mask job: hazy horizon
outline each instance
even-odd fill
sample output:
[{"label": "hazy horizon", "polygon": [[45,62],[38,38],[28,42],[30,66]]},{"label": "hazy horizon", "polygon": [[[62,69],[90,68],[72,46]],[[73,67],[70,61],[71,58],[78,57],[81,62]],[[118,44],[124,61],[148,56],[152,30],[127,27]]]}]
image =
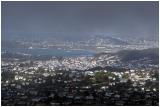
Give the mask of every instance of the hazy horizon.
[{"label": "hazy horizon", "polygon": [[158,40],[158,20],[159,22],[158,13],[159,15],[158,8],[158,1],[132,1],[134,2],[128,1],[121,2],[107,1],[96,1],[92,2],[84,1],[72,1],[68,2],[60,1],[50,1],[40,2],[26,1],[28,2],[22,1],[18,1],[14,2],[10,1],[2,1],[2,40],[6,39],[29,38],[51,38],[74,39],[72,40],[86,38],[87,36],[98,35],[116,36],[124,38],[134,38],[149,39]]}]

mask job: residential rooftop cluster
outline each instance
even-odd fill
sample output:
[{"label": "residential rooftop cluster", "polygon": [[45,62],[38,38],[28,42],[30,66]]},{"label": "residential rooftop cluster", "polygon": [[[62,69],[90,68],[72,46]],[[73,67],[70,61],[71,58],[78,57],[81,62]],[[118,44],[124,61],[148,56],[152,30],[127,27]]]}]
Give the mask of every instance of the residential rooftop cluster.
[{"label": "residential rooftop cluster", "polygon": [[[119,61],[118,57],[114,56],[102,56],[104,55],[95,58],[91,57],[87,57],[63,58],[62,59],[54,58],[50,60],[42,61],[37,60],[33,61],[28,60],[26,61],[17,60],[11,61],[2,61],[2,81],[1,79],[2,86],[1,90],[2,96],[2,105],[19,105],[23,106],[26,105],[31,106],[38,105],[42,106],[43,105],[113,105],[119,106],[126,105],[159,105],[159,87],[158,66],[147,66],[146,68],[138,67],[132,70],[129,65],[120,67],[122,64],[115,65],[115,63]],[[104,63],[106,63],[106,67]]]}]

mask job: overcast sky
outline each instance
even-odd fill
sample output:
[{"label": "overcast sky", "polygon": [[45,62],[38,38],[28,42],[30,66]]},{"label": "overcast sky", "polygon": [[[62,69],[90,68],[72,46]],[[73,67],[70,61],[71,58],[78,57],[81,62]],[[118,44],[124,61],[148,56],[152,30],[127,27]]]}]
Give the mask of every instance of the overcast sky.
[{"label": "overcast sky", "polygon": [[154,38],[158,39],[158,13],[159,15],[158,8],[158,2],[142,2],[138,1],[130,2],[107,2],[109,1],[103,2],[86,2],[88,1],[82,2],[57,2],[53,1],[47,2],[34,2],[26,1],[28,2],[21,1],[16,2],[10,1],[2,1],[2,39],[5,37],[10,38],[15,36],[24,37],[32,35],[45,36],[45,37],[50,36],[52,37],[57,36],[64,38],[82,38],[86,36],[92,35],[103,34],[109,36],[132,37],[132,38],[137,37]]}]

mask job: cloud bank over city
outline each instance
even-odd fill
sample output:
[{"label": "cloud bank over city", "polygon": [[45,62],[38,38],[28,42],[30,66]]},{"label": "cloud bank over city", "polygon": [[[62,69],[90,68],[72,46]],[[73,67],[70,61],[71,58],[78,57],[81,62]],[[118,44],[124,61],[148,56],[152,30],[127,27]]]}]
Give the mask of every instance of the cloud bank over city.
[{"label": "cloud bank over city", "polygon": [[141,2],[140,1],[134,2],[87,2],[88,1],[82,2],[59,2],[29,2],[31,1],[25,2],[11,2],[3,1],[2,4],[2,39],[6,37],[12,38],[16,37],[20,38],[27,37],[46,37],[44,38],[50,37],[54,38],[55,37],[60,37],[65,39],[68,38],[74,39],[85,38],[86,36],[97,35],[97,34],[110,36],[129,37],[133,38],[158,39],[158,2],[153,1],[151,2],[147,1]]}]

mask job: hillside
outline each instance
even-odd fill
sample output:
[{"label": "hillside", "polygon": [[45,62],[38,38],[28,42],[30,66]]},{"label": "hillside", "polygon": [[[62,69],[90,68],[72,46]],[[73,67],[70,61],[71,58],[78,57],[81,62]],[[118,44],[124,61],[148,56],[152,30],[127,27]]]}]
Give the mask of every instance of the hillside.
[{"label": "hillside", "polygon": [[138,50],[126,50],[120,51],[117,53],[119,57],[120,57],[122,62],[128,62],[134,60],[138,60],[143,58],[147,58],[153,61],[151,62],[154,64],[158,64],[159,62],[159,49],[158,48],[154,48],[152,49]]}]

